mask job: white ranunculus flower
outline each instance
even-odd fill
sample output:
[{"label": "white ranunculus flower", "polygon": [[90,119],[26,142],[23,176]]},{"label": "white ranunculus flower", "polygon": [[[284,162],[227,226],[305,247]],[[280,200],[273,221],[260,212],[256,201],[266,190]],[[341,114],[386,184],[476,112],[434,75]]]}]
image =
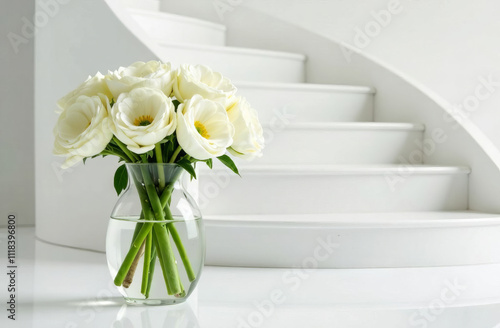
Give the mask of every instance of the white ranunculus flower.
[{"label": "white ranunculus flower", "polygon": [[80,85],[75,89],[59,100],[57,104],[61,111],[66,109],[69,105],[73,104],[78,97],[82,95],[89,96],[87,97],[98,96],[100,93],[111,99],[112,95],[108,88],[105,80],[105,76],[98,72],[94,77],[89,76],[87,80]]},{"label": "white ranunculus flower", "polygon": [[262,156],[262,150],[264,147],[264,143],[263,130],[258,117],[257,111],[253,108],[251,106],[245,98],[238,97],[238,101],[231,107],[227,111],[228,116],[235,129],[235,133],[233,137],[233,143],[228,151],[235,156],[247,159],[251,159]]},{"label": "white ranunculus flower", "polygon": [[129,150],[138,154],[142,154],[154,148],[155,144],[174,132],[176,128],[176,122],[175,107],[171,99],[158,89],[146,88],[138,88],[126,93],[122,93],[118,98],[111,110],[111,129],[117,138],[126,145]]},{"label": "white ranunculus flower", "polygon": [[68,103],[66,108],[59,117],[54,130],[55,139],[54,146],[54,154],[61,156],[65,156],[66,160],[62,167],[67,168],[75,164],[84,158],[96,155],[103,151],[112,138],[112,133],[109,127],[109,119],[108,115],[109,105],[109,100],[103,95],[90,97],[82,95],[75,99],[73,103]]},{"label": "white ranunculus flower", "polygon": [[135,88],[146,87],[162,90],[165,95],[170,96],[175,77],[171,69],[171,63],[162,63],[158,61],[151,61],[147,62],[137,62],[127,67],[121,67],[117,70],[108,74],[106,78],[106,82],[116,102],[120,94],[128,92]]},{"label": "white ranunculus flower", "polygon": [[229,104],[231,96],[232,98],[237,90],[236,88],[229,79],[223,77],[220,73],[212,71],[209,67],[202,65],[190,65],[184,64],[179,67],[176,74],[177,76],[173,86],[173,91],[176,98],[181,102],[191,98],[195,95],[201,95],[203,98],[219,102],[225,107]]},{"label": "white ranunculus flower", "polygon": [[219,103],[206,99],[199,95],[195,95],[184,103],[179,105],[177,112],[177,119],[178,123],[177,130],[177,138],[180,145],[187,154],[199,160],[205,160],[223,155],[228,147],[232,144],[233,140],[234,129],[223,106]]}]

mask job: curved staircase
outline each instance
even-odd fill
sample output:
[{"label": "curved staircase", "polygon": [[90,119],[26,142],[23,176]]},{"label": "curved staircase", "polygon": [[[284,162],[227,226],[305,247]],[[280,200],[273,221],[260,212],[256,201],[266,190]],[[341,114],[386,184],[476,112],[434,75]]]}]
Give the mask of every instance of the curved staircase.
[{"label": "curved staircase", "polygon": [[313,255],[315,246],[326,240],[336,247],[330,257],[314,265],[323,268],[363,268],[462,265],[499,262],[500,236],[500,219],[498,215],[468,211],[468,167],[425,165],[424,152],[430,141],[423,138],[425,126],[416,122],[387,123],[374,121],[378,109],[374,107],[375,88],[365,86],[321,85],[305,83],[305,55],[256,49],[225,47],[225,27],[215,23],[153,10],[150,1],[149,10],[133,8],[129,9],[130,14],[156,44],[160,46],[162,59],[178,63],[186,62],[207,64],[231,78],[239,89],[239,93],[247,98],[258,111],[265,130],[266,141],[265,156],[252,162],[238,161],[242,178],[229,174],[224,168],[216,167],[213,171],[202,168],[199,180],[199,196],[207,232],[207,265],[263,267],[290,267],[303,266],[302,260]]}]

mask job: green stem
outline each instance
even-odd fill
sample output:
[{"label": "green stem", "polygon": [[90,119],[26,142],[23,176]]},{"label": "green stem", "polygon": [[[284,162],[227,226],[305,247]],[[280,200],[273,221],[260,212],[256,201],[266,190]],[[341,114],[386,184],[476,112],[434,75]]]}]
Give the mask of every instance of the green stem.
[{"label": "green stem", "polygon": [[179,281],[181,289],[181,292],[175,295],[177,297],[184,297],[186,294],[184,287],[182,283],[182,281]]},{"label": "green stem", "polygon": [[159,224],[155,224],[153,229],[155,234],[154,235],[156,239],[156,247],[160,264],[162,268],[163,275],[166,285],[169,296],[170,295],[178,294],[180,291],[179,276],[175,262],[173,258],[173,254],[167,230]]},{"label": "green stem", "polygon": [[159,183],[160,190],[163,190],[165,187],[165,173],[162,165],[160,164],[163,164],[163,159],[162,155],[161,146],[160,144],[156,144],[155,147],[156,156],[158,165],[158,169]]},{"label": "green stem", "polygon": [[145,223],[137,235],[136,239],[133,242],[122,264],[119,269],[117,274],[114,280],[115,286],[121,286],[140,248],[145,239],[153,227],[154,223]]},{"label": "green stem", "polygon": [[[155,243],[153,239],[152,248],[152,250],[150,259],[149,264],[150,262],[149,271],[149,277],[145,294],[144,294],[146,299],[150,297],[149,296],[153,279],[154,269],[155,271],[156,256],[157,256]],[[154,238],[154,234],[150,234],[153,236]]]},{"label": "green stem", "polygon": [[[140,222],[136,224],[135,229],[133,234],[132,243],[132,245],[135,240],[143,225],[143,224],[144,223]],[[139,219],[141,221],[145,220],[144,219],[144,211],[141,211],[141,213]]]},{"label": "green stem", "polygon": [[162,268],[162,272],[168,294],[171,295],[173,294],[172,291],[168,276],[167,276],[165,267],[165,263],[164,258],[162,254],[161,247],[159,244],[156,234],[154,232],[153,237],[153,242],[155,246],[155,248],[157,252],[158,259],[160,263],[160,267]]},{"label": "green stem", "polygon": [[163,209],[161,206],[160,198],[159,198],[155,187],[152,179],[146,166],[142,166],[141,169],[144,181],[144,184],[146,188],[147,197],[149,198],[149,202],[154,213],[156,220],[164,221],[164,214]]},{"label": "green stem", "polygon": [[167,185],[165,189],[163,191],[160,197],[160,200],[162,208],[164,208],[170,199],[172,192],[174,188],[174,184],[172,183],[168,185]]},{"label": "green stem", "polygon": [[183,171],[179,170],[176,175],[173,176],[171,180],[173,181],[166,186],[166,187],[163,191],[160,197],[160,200],[162,208],[166,208],[165,207],[169,201],[175,185],[175,183]]},{"label": "green stem", "polygon": [[[171,295],[175,294],[179,287],[176,287],[176,281],[179,279],[176,270],[172,276],[172,268],[176,268],[170,263],[173,262],[175,266],[175,259],[170,260],[169,254],[174,255],[168,238],[168,233],[166,229],[158,223],[153,223],[153,229],[152,233],[153,240],[160,264],[165,282],[168,294]],[[153,213],[151,212],[151,208],[147,200],[147,196],[142,188],[138,188],[143,209],[146,217],[151,218],[153,217]],[[152,277],[151,272],[150,275]]]},{"label": "green stem", "polygon": [[[167,227],[170,232],[178,251],[185,268],[188,277],[191,283],[196,279],[196,275],[193,270],[187,253],[185,249],[179,234],[174,224],[175,223],[167,223]],[[174,220],[168,204],[173,188],[173,183],[166,188],[164,192],[161,196],[161,205],[165,212],[167,220]],[[174,182],[176,179],[174,177]]]},{"label": "green stem", "polygon": [[128,149],[125,144],[123,144],[120,140],[115,137],[113,137],[114,142],[118,145],[121,150],[126,154],[130,161],[131,162],[136,162],[140,160],[139,157]]},{"label": "green stem", "polygon": [[99,155],[106,156],[111,155],[119,157],[125,160],[127,160],[127,157],[122,152],[121,154],[115,151],[111,150],[106,150],[106,149],[99,153]]},{"label": "green stem", "polygon": [[[143,225],[143,223],[141,222],[137,223],[136,225],[132,239],[131,246],[132,246],[135,240]],[[141,220],[143,219],[143,215],[141,211]]]},{"label": "green stem", "polygon": [[[170,292],[173,294],[179,294],[181,290],[179,282],[179,274],[175,262],[173,251],[170,242],[167,229],[159,224],[155,224],[153,229],[158,242],[157,247],[157,251],[161,256],[163,263],[162,267],[164,275],[167,280],[167,286],[170,286]],[[163,209],[155,187],[151,177],[146,167],[141,167],[142,172],[148,198],[154,213],[156,220],[160,221],[164,221],[164,211]]]},{"label": "green stem", "polygon": [[[151,237],[151,251],[147,245],[146,250],[150,255],[144,254],[144,261],[149,263],[148,269],[144,264],[143,281],[141,287],[141,291],[147,299],[149,297],[156,260],[156,256],[158,256],[167,290],[170,295],[174,295],[181,296],[186,294],[180,278],[169,236],[171,234],[175,244],[178,250],[190,281],[194,280],[195,276],[180,237],[177,230],[173,224],[167,224],[167,228],[159,223],[141,223],[141,228],[136,227],[139,231],[115,279],[115,284],[123,283],[122,271],[128,272],[131,264],[145,239]],[[158,220],[163,221],[167,213],[167,220],[173,220],[173,217],[168,206],[177,176],[173,178],[174,183],[169,183],[159,197],[147,167],[141,167],[141,170],[146,190],[142,187],[143,185],[134,177],[143,210],[142,215],[146,220]]]},{"label": "green stem", "polygon": [[173,223],[171,224],[167,224],[168,229],[170,232],[173,240],[177,248],[187,274],[188,278],[190,282],[194,281],[196,279],[196,275],[193,270],[187,253],[183,245],[182,241],[176,228]]},{"label": "green stem", "polygon": [[[128,288],[131,284],[133,280],[137,266],[139,262],[140,258],[143,254],[143,252],[140,248],[138,253],[137,253],[133,262],[132,263],[122,284],[125,288]],[[136,224],[133,236],[132,238],[131,245],[132,246],[137,237],[137,236],[141,229],[143,225],[141,222]],[[144,214],[141,210],[140,220],[144,220]]]},{"label": "green stem", "polygon": [[174,152],[170,160],[169,159],[169,163],[174,163],[178,155],[182,149],[183,148],[179,145]]},{"label": "green stem", "polygon": [[106,147],[100,154],[101,155],[112,155],[117,156],[126,162],[129,162],[129,159],[127,155],[117,146],[111,141]]},{"label": "green stem", "polygon": [[152,245],[152,233],[148,233],[145,243],[145,250],[143,262],[143,272],[141,288],[141,293],[144,294],[146,293],[149,277],[149,270],[151,257]]}]

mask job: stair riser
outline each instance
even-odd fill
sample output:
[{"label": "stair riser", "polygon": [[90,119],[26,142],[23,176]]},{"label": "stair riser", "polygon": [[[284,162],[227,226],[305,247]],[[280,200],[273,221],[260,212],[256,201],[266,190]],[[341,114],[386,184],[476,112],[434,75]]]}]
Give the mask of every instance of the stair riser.
[{"label": "stair riser", "polygon": [[130,13],[152,39],[172,43],[181,43],[220,46],[225,46],[225,29],[215,28],[207,24],[201,24],[191,20],[176,19],[168,16],[163,16],[134,11]]},{"label": "stair riser", "polygon": [[468,174],[414,174],[402,171],[400,175],[390,172],[384,175],[329,175],[325,174],[307,175],[299,175],[247,174],[243,173],[241,178],[224,170],[200,173],[199,186],[199,202],[204,215],[249,214],[314,214],[338,212],[359,212],[376,211],[380,212],[415,211],[467,210]]},{"label": "stair riser", "polygon": [[369,93],[363,93],[335,92],[323,90],[312,91],[302,90],[289,90],[281,88],[260,88],[242,85],[238,85],[239,93],[248,99],[252,106],[258,110],[260,119],[263,123],[290,122],[368,122],[373,121],[373,94]]},{"label": "stair riser", "polygon": [[254,81],[267,82],[276,82],[299,83],[304,82],[304,61],[290,57],[267,55],[242,51],[238,52],[228,52],[223,49],[219,51],[210,50],[202,50],[188,47],[182,48],[177,46],[161,45],[161,55],[162,60],[171,62],[178,66],[183,63],[198,64],[204,64],[210,66],[213,70],[218,71],[232,80]]},{"label": "stair riser", "polygon": [[[310,129],[298,129],[279,126],[272,127],[268,126],[263,129],[266,140],[266,146],[264,150],[264,156],[255,160],[250,164],[286,164],[290,163],[299,164],[354,164],[358,165],[379,164],[398,164],[411,159],[413,164],[422,164],[423,159],[422,152],[419,147],[423,138],[423,133],[419,131],[412,131],[358,130]],[[240,160],[238,164],[245,165],[249,162]]]},{"label": "stair riser", "polygon": [[[257,223],[228,223],[206,220],[205,225],[207,237],[207,265],[261,267],[282,267],[286,268],[316,266],[320,268],[390,268],[500,263],[500,226],[450,228],[370,229],[340,228],[333,226],[311,226],[304,223],[300,225],[277,225]],[[238,245],[233,247],[228,245]]]}]

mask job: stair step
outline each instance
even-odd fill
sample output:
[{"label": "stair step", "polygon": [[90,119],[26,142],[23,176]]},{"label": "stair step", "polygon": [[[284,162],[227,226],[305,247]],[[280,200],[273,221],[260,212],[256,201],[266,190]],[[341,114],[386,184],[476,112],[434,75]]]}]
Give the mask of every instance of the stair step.
[{"label": "stair step", "polygon": [[204,64],[221,73],[233,80],[298,83],[304,82],[305,76],[305,56],[300,54],[274,51],[229,47],[223,47],[200,45],[177,44],[173,43],[159,42],[161,52],[160,56],[163,61],[170,61],[177,65],[184,63],[199,64]]},{"label": "stair step", "polygon": [[359,166],[325,165],[254,165],[241,168],[241,178],[224,168],[209,170],[200,165],[199,190],[199,203],[204,215],[261,214],[312,214],[342,212],[435,211],[450,210],[466,210],[468,206],[468,168],[418,165],[381,165]]},{"label": "stair step", "polygon": [[[245,319],[271,302],[270,296],[282,292],[286,300],[284,304],[279,303],[272,315],[272,319],[266,327],[287,327],[396,328],[421,327],[444,328],[474,328],[478,327],[497,328],[500,297],[500,264],[471,266],[437,267],[424,268],[317,270],[262,268],[233,268],[209,266],[205,267],[204,276],[199,286],[199,298],[201,313],[218,327],[235,327],[234,323],[238,317]],[[485,312],[481,305],[495,304],[494,311]],[[487,312],[490,320],[489,324],[481,325],[484,319]],[[396,312],[395,318],[383,310]],[[421,319],[423,325],[409,319]],[[231,315],[228,315],[227,306],[231,304]],[[475,313],[465,306],[477,309]],[[430,316],[432,321],[422,319]],[[415,322],[415,326],[408,323]]]},{"label": "stair step", "polygon": [[225,40],[226,26],[202,20],[178,15],[148,10],[128,9],[132,16],[146,32],[151,38],[160,42],[179,43],[198,44],[202,45],[225,46]]},{"label": "stair step", "polygon": [[208,216],[204,217],[207,240],[207,257],[206,261],[207,265],[265,267],[295,267],[303,265],[304,259],[314,256],[314,250],[319,246],[325,248],[316,262],[319,268],[385,268],[460,265],[500,263],[500,215],[466,211],[461,212],[400,212],[378,213],[353,213],[266,215],[246,215]]},{"label": "stair step", "polygon": [[236,82],[240,94],[248,99],[254,108],[258,110],[260,121],[277,124],[284,122],[366,122],[373,121],[373,100],[375,91],[372,87],[315,84],[263,83],[242,82]]},{"label": "stair step", "polygon": [[[318,163],[331,164],[357,164],[361,165],[380,164],[398,164],[403,163],[422,164],[423,160],[422,145],[424,126],[420,124],[400,123],[357,123],[292,123],[279,125],[273,124],[264,125],[266,144],[263,157],[254,160],[249,164],[314,164]],[[248,161],[238,160],[238,165],[249,165]]]}]

